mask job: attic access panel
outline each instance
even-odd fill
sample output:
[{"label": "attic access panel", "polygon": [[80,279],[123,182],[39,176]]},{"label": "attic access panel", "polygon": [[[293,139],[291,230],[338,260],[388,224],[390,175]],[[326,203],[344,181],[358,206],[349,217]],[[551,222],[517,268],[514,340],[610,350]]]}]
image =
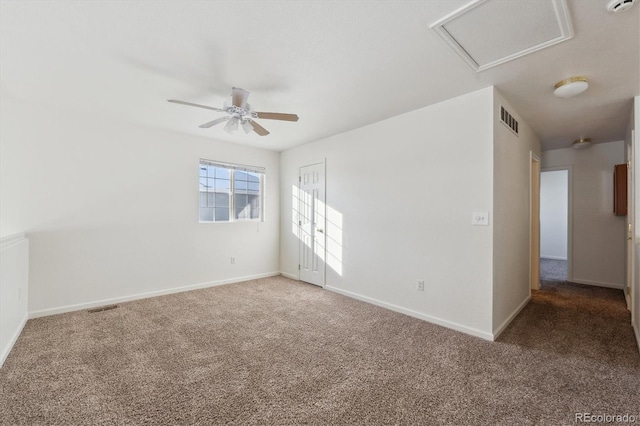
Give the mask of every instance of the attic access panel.
[{"label": "attic access panel", "polygon": [[567,7],[566,0],[511,1],[503,0],[473,0],[468,4],[441,19],[430,26],[476,73],[484,70],[572,38],[573,32]]}]

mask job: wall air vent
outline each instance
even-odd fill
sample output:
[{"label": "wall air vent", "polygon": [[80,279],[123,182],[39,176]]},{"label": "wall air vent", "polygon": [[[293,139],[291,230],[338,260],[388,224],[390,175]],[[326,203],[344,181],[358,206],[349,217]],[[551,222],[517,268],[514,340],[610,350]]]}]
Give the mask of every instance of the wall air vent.
[{"label": "wall air vent", "polygon": [[500,106],[500,121],[506,126],[513,132],[517,135],[518,135],[518,127],[519,129],[518,121],[502,106]]},{"label": "wall air vent", "polygon": [[434,31],[474,70],[478,72],[534,52],[572,38],[573,32],[566,0],[510,1],[499,0],[474,0],[429,26]]},{"label": "wall air vent", "polygon": [[86,312],[91,313],[96,313],[110,310],[118,308],[118,305],[107,305],[105,306],[98,307],[96,308],[90,309]]}]

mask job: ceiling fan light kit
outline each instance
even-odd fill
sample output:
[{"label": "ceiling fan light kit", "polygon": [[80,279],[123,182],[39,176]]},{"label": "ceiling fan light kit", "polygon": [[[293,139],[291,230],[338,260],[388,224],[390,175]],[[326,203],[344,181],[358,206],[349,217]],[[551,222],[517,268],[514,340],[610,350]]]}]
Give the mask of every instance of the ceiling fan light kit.
[{"label": "ceiling fan light kit", "polygon": [[223,108],[216,108],[184,101],[170,99],[168,102],[176,103],[225,113],[229,116],[224,116],[203,124],[198,127],[203,128],[208,128],[227,121],[223,129],[230,134],[236,131],[240,124],[246,133],[253,131],[262,136],[269,135],[268,131],[254,120],[255,118],[285,121],[298,121],[299,117],[295,114],[267,112],[259,112],[253,111],[247,101],[250,93],[244,89],[233,87],[230,101],[226,101]]},{"label": "ceiling fan light kit", "polygon": [[572,77],[562,80],[555,84],[554,89],[554,95],[561,98],[568,98],[579,94],[587,90],[589,86],[587,77],[581,76],[575,76],[577,77]]},{"label": "ceiling fan light kit", "polygon": [[242,126],[244,130],[247,134],[254,130],[254,128],[251,122],[252,121],[248,119],[242,122]]},{"label": "ceiling fan light kit", "polygon": [[234,116],[229,119],[227,123],[224,127],[224,130],[228,133],[232,134],[234,132],[238,129],[238,117]]}]

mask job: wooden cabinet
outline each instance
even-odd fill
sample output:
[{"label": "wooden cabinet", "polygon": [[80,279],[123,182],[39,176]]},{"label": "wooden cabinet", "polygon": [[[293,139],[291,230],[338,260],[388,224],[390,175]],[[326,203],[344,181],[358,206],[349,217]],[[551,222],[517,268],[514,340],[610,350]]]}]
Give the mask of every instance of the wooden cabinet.
[{"label": "wooden cabinet", "polygon": [[614,208],[614,214],[620,216],[625,216],[627,213],[627,163],[623,164],[614,165],[614,194],[613,198]]}]

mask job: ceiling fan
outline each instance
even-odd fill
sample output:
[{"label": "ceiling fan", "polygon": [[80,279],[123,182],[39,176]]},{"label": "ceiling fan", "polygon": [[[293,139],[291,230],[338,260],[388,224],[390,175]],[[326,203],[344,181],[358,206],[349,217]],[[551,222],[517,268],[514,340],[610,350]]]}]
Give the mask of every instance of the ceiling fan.
[{"label": "ceiling fan", "polygon": [[198,127],[203,128],[208,128],[227,121],[223,129],[229,133],[233,133],[241,125],[246,133],[254,131],[261,136],[265,136],[270,133],[253,119],[257,118],[288,121],[298,121],[299,117],[295,114],[252,111],[249,104],[247,103],[249,92],[240,88],[232,87],[232,97],[225,102],[223,108],[217,108],[173,99],[167,100],[170,102],[212,110],[227,113],[228,115],[224,116],[203,124]]}]

